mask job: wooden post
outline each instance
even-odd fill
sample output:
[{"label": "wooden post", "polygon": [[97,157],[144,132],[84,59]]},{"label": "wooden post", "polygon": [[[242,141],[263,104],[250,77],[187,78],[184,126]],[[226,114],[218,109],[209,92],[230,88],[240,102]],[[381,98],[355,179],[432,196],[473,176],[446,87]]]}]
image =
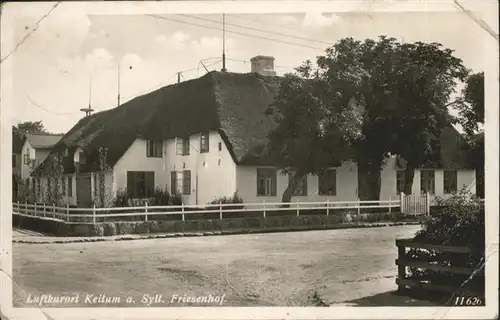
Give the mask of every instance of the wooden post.
[{"label": "wooden post", "polygon": [[[28,205],[26,200],[25,203],[25,214],[28,214]],[[35,204],[36,206],[36,201]]]},{"label": "wooden post", "polygon": [[55,208],[55,204],[53,204],[53,211],[52,209],[53,213],[53,218],[55,218],[55,214],[56,210]]},{"label": "wooden post", "polygon": [[326,210],[326,214],[328,218],[329,215],[329,200],[328,198],[326,202],[327,205]]},{"label": "wooden post", "polygon": [[181,202],[181,207],[182,217],[182,221],[185,221],[185,217],[184,208],[183,202]]},{"label": "wooden post", "polygon": [[266,218],[266,202],[267,201],[263,200],[263,217]]},{"label": "wooden post", "polygon": [[[396,243],[397,246],[398,244],[398,280],[401,281],[405,279],[406,277],[406,267],[404,263],[406,257],[406,251],[404,245]],[[401,292],[406,287],[400,283],[398,283],[398,292]]]},{"label": "wooden post", "polygon": [[149,221],[148,220],[148,213],[147,215],[148,211],[148,203],[146,200],[145,205],[145,222]]},{"label": "wooden post", "polygon": [[390,195],[389,200],[389,214],[393,213],[392,212],[392,202],[391,201],[392,199]]},{"label": "wooden post", "polygon": [[96,213],[95,208],[96,210],[95,205],[94,203],[93,207],[92,214],[93,225],[94,224],[96,223],[96,219],[95,215]]},{"label": "wooden post", "polygon": [[32,214],[36,216],[37,209],[36,202],[34,204],[34,214]]},{"label": "wooden post", "polygon": [[42,208],[43,212],[43,216],[46,217],[46,205],[44,202]]},{"label": "wooden post", "polygon": [[21,210],[20,203],[21,202],[17,201],[17,209],[18,213],[21,213]]},{"label": "wooden post", "polygon": [[359,223],[360,219],[360,211],[361,207],[360,205],[361,203],[359,197],[357,199],[357,220]]},{"label": "wooden post", "polygon": [[297,216],[301,215],[300,214],[299,205],[299,201],[298,197],[296,201],[297,203]]},{"label": "wooden post", "polygon": [[224,219],[223,218],[222,209],[222,201],[220,201],[219,204],[219,208],[220,220]]},{"label": "wooden post", "polygon": [[70,222],[69,208],[69,204],[66,205],[66,210],[67,222]]},{"label": "wooden post", "polygon": [[400,212],[403,213],[404,213],[404,194],[402,191],[400,194]]},{"label": "wooden post", "polygon": [[430,207],[431,201],[429,192],[427,192],[426,195],[426,214],[429,215],[430,215]]}]

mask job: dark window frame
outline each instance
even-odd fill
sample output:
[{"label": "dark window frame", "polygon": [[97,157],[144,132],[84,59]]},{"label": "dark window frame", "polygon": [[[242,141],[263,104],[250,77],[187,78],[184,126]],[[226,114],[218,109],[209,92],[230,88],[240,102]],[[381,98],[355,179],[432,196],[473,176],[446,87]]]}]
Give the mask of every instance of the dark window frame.
[{"label": "dark window frame", "polygon": [[179,155],[185,156],[190,154],[190,138],[188,137],[184,138],[177,138],[176,145],[176,154]]},{"label": "dark window frame", "polygon": [[210,143],[209,142],[210,138],[209,133],[202,133],[200,136],[200,153],[208,153],[209,151],[209,147]]},{"label": "dark window frame", "polygon": [[[337,169],[327,169],[325,172],[318,175],[318,195],[321,196],[336,196],[337,194]],[[333,180],[332,178],[333,175]]]},{"label": "dark window frame", "polygon": [[127,191],[128,195],[132,198],[139,199],[145,199],[149,198],[154,194],[155,186],[155,171],[127,171]]},{"label": "dark window frame", "polygon": [[[430,194],[435,194],[435,170],[432,170],[424,169],[420,171],[420,186],[421,194],[424,194],[428,192]],[[426,183],[423,182],[428,182]],[[430,182],[430,187],[429,185]]]},{"label": "dark window frame", "polygon": [[162,158],[163,154],[163,141],[161,140],[147,140],[146,143],[146,157],[151,158]]},{"label": "dark window frame", "polygon": [[257,168],[257,180],[256,189],[257,197],[270,197],[277,196],[277,169],[271,168]]},{"label": "dark window frame", "polygon": [[[444,194],[452,194],[458,191],[458,171],[456,170],[444,170],[443,173],[443,190]],[[452,174],[452,176],[451,177],[448,175]]]},{"label": "dark window frame", "polygon": [[[307,196],[308,194],[308,190],[307,175],[304,175],[298,183],[298,184],[293,192],[293,196]],[[292,175],[288,175],[289,177],[289,183],[290,183],[292,179]]]},{"label": "dark window frame", "polygon": [[398,195],[404,192],[405,180],[405,170],[397,170],[396,173],[396,192]]},{"label": "dark window frame", "polygon": [[68,186],[67,191],[68,197],[72,197],[73,195],[73,183],[72,185],[73,181],[72,176],[68,176],[67,179]]}]

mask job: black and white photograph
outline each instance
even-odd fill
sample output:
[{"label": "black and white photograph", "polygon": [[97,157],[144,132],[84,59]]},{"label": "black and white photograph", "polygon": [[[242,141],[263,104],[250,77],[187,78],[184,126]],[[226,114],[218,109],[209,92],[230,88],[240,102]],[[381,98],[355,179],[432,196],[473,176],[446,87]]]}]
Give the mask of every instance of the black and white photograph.
[{"label": "black and white photograph", "polygon": [[1,195],[0,243],[1,319],[376,319],[498,319],[498,130],[499,126],[498,63],[498,3],[489,1],[238,1],[3,2],[1,9]]}]

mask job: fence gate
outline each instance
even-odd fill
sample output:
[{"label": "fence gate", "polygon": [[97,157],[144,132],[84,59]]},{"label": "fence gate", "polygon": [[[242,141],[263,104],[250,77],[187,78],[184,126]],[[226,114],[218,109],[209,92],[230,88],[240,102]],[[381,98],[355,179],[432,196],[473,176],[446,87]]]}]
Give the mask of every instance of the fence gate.
[{"label": "fence gate", "polygon": [[407,214],[412,214],[416,215],[421,214],[430,214],[430,194],[417,195],[411,194],[406,196],[403,192],[401,195],[401,212]]}]

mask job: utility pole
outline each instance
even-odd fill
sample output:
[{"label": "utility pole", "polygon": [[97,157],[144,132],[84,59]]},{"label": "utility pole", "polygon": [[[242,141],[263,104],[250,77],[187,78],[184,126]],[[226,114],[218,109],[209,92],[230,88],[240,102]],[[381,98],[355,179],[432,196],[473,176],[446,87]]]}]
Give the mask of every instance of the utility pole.
[{"label": "utility pole", "polygon": [[225,48],[225,15],[223,12],[223,45],[222,62],[222,70],[220,71],[224,72],[227,71],[226,66]]},{"label": "utility pole", "polygon": [[91,75],[91,77],[89,87],[89,103],[88,108],[83,108],[79,110],[83,112],[84,112],[86,117],[90,116],[91,114],[94,110],[91,106],[92,92],[92,83],[93,75]]},{"label": "utility pole", "polygon": [[118,66],[117,75],[118,79],[117,80],[117,106],[120,106],[120,62],[118,59]]}]

